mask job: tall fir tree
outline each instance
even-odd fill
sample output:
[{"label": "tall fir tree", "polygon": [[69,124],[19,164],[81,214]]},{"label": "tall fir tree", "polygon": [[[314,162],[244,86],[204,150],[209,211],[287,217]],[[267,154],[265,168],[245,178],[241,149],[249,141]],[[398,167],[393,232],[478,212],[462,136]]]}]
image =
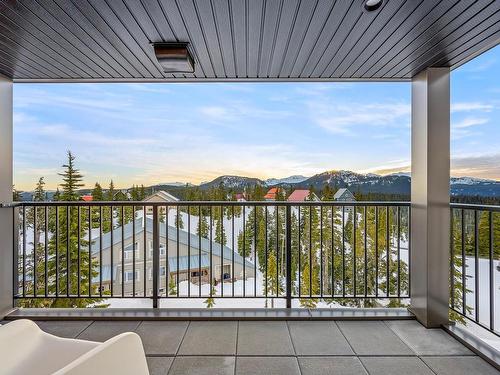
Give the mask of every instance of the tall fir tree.
[{"label": "tall fir tree", "polygon": [[109,186],[108,191],[107,191],[105,196],[107,201],[113,201],[115,198],[115,193],[116,193],[113,180],[111,180]]},{"label": "tall fir tree", "polygon": [[[79,293],[85,296],[97,294],[97,286],[92,283],[92,278],[97,276],[96,262],[91,260],[90,244],[88,240],[88,217],[84,209],[82,213],[74,206],[62,206],[51,209],[48,213],[48,228],[50,235],[47,242],[47,263],[39,261],[36,265],[36,274],[43,274],[47,267],[47,285],[45,285],[45,278],[41,278],[42,285],[38,283],[33,287],[47,289],[49,295],[59,293],[60,298],[27,299],[20,302],[23,307],[85,307],[96,304],[101,299],[92,297],[79,298],[73,297]],[[67,163],[63,164],[63,170],[60,174],[63,181],[60,185],[62,190],[57,196],[60,201],[79,201],[78,188],[83,186],[83,177],[75,165],[75,158],[69,150]],[[61,297],[65,295],[70,297]]]}]

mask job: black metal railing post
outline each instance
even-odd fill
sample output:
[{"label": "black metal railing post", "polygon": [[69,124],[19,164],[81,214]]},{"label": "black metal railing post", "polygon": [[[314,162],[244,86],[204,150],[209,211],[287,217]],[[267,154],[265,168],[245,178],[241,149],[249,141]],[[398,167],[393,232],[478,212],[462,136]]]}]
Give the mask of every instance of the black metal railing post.
[{"label": "black metal railing post", "polygon": [[291,207],[289,204],[286,208],[286,308],[291,308],[292,296],[292,248],[291,217]]},{"label": "black metal railing post", "polygon": [[[153,209],[153,229],[152,227],[153,235],[153,263],[152,267],[153,285],[153,308],[158,308],[158,288],[159,266],[159,246],[160,242],[159,233],[158,207],[156,205],[152,207]],[[145,217],[145,225],[144,230],[147,231],[147,221]],[[146,277],[146,275],[143,276]]]}]

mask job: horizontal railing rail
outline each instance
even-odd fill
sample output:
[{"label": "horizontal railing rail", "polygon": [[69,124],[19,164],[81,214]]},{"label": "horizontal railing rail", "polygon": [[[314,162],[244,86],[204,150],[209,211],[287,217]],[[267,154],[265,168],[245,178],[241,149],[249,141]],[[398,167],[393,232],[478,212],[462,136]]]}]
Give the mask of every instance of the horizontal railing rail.
[{"label": "horizontal railing rail", "polygon": [[353,306],[399,306],[410,296],[409,260],[410,204],[406,202],[359,202],[317,201],[294,202],[278,201],[237,202],[233,201],[119,202],[17,202],[3,206],[13,208],[17,243],[14,249],[15,260],[14,297],[23,306],[66,306],[99,305],[115,298],[139,298],[152,299],[154,308],[164,299],[203,298],[207,306],[212,306],[218,298],[243,298],[268,299],[273,306],[275,300],[284,300],[287,307],[292,307],[292,301],[307,307],[336,303]]},{"label": "horizontal railing rail", "polygon": [[285,201],[189,201],[158,202],[144,201],[52,201],[24,201],[20,202],[8,202],[0,203],[0,207],[11,208],[27,206],[26,207],[40,206],[42,207],[59,206],[122,206],[145,206],[156,207],[165,206],[178,206],[182,207],[191,206],[205,206],[209,207],[220,206],[266,206],[270,207],[279,206],[340,206],[351,207],[356,206],[360,207],[367,206],[372,207],[376,206],[405,207],[410,207],[410,202],[392,201],[303,201],[299,202]]},{"label": "horizontal railing rail", "polygon": [[500,315],[495,305],[500,301],[500,206],[463,204],[451,204],[450,259],[450,296],[450,308],[454,319],[460,321],[471,321],[500,337]]}]

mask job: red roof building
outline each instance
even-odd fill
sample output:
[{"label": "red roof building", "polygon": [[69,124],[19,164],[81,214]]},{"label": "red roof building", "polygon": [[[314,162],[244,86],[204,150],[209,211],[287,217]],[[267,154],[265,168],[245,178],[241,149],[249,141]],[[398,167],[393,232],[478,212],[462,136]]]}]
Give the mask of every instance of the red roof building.
[{"label": "red roof building", "polygon": [[280,190],[280,188],[274,187],[269,190],[264,197],[264,200],[268,201],[272,201],[276,200],[276,196]]},{"label": "red roof building", "polygon": [[[287,200],[290,202],[300,202],[308,200],[310,194],[310,190],[304,190],[298,189],[293,191],[290,195]],[[315,201],[319,201],[319,198],[313,192],[312,200]]]},{"label": "red roof building", "polygon": [[93,199],[92,195],[84,195],[80,197],[82,198],[81,199],[84,201],[93,201]]}]

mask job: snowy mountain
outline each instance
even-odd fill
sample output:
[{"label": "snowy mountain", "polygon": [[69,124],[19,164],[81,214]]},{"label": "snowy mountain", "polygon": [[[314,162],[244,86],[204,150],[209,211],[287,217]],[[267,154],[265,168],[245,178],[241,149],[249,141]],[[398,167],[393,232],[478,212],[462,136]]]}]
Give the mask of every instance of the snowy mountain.
[{"label": "snowy mountain", "polygon": [[[409,173],[401,172],[383,176],[374,174],[361,174],[349,171],[340,170],[342,171],[328,171],[314,176],[302,182],[294,185],[297,187],[306,188],[312,186],[317,190],[322,190],[326,184],[336,188],[348,187],[352,192],[393,194],[410,195],[411,178]],[[458,195],[500,197],[500,182],[491,180],[467,177],[454,177],[450,179],[451,191],[451,195]]]},{"label": "snowy mountain", "polygon": [[494,185],[498,183],[497,181],[485,179],[469,177],[452,177],[450,180],[450,184],[453,185],[484,185],[482,184],[490,185]]},{"label": "snowy mountain", "polygon": [[220,186],[222,184],[226,188],[236,190],[242,190],[247,187],[258,185],[264,186],[266,184],[262,180],[255,178],[246,177],[240,176],[224,175],[217,178],[209,182],[201,184],[200,187],[202,189],[207,189]]},{"label": "snowy mountain", "polygon": [[190,183],[178,182],[167,182],[163,183],[160,183],[153,186],[153,187],[162,186],[168,186],[179,187],[183,187],[187,185],[188,186],[194,186],[194,185]]},{"label": "snowy mountain", "polygon": [[328,171],[315,175],[299,184],[296,187],[307,188],[311,186],[318,191],[322,189],[327,185],[333,188],[349,188],[352,192],[371,193],[402,194],[409,194],[410,190],[410,178],[407,176],[392,175],[384,176],[377,175],[372,173],[368,174],[362,174],[344,170],[338,171]]},{"label": "snowy mountain", "polygon": [[281,178],[270,178],[264,181],[264,183],[268,186],[272,186],[282,184],[295,184],[300,183],[308,179],[309,178],[301,175],[294,175],[289,177]]}]

